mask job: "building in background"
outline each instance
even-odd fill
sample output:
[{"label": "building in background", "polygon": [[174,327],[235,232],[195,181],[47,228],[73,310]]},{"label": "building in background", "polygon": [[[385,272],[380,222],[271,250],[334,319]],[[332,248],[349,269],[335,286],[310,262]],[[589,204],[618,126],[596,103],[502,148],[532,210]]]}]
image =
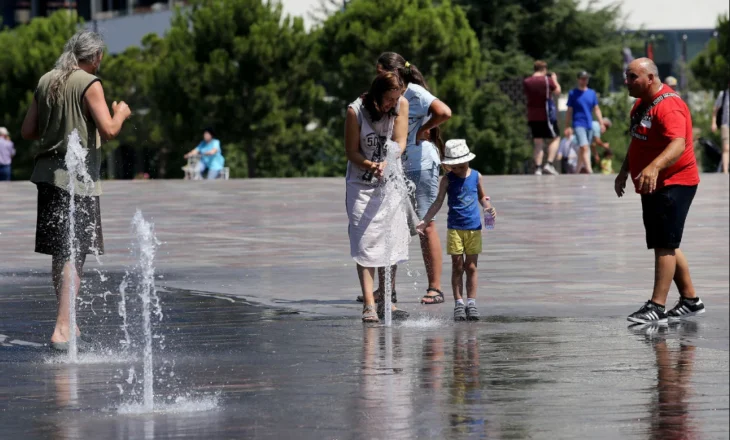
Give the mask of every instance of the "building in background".
[{"label": "building in background", "polygon": [[150,33],[161,35],[169,28],[174,6],[185,6],[188,1],[172,0],[161,1],[157,0],[0,0],[0,12],[3,26],[13,27],[27,23],[34,17],[46,16],[58,10],[64,10],[75,11],[84,21],[86,26],[102,33],[105,39],[109,52],[113,54],[121,52],[128,47],[141,44],[142,37]]},{"label": "building in background", "polygon": [[676,77],[679,81],[678,86],[680,90],[684,90],[688,87],[689,63],[704,49],[709,41],[716,37],[716,29],[678,29],[646,31],[647,37],[645,41],[645,55],[653,60],[657,65],[661,79],[670,76]]},{"label": "building in background", "polygon": [[170,9],[175,4],[184,4],[185,2],[166,0],[43,0],[0,0],[3,22],[3,26],[13,27],[17,25],[26,23],[35,17],[46,16],[58,10],[65,10],[74,11],[87,22],[94,20],[102,20],[116,17],[157,12]]}]

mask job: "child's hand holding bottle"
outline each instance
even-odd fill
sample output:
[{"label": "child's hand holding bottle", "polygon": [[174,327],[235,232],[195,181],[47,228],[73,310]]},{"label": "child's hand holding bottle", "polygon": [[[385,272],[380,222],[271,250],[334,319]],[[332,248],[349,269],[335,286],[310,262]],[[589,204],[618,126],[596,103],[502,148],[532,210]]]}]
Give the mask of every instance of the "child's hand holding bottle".
[{"label": "child's hand holding bottle", "polygon": [[490,230],[494,229],[497,214],[496,210],[492,205],[489,197],[485,197],[482,203],[484,210],[483,209],[485,229]]}]

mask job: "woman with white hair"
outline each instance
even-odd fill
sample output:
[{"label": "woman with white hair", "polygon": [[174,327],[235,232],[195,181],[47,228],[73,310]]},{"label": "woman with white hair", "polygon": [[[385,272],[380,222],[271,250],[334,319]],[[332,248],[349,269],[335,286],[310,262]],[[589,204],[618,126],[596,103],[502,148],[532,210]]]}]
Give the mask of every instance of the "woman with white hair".
[{"label": "woman with white hair", "polygon": [[[40,152],[36,157],[31,179],[38,187],[38,206],[35,251],[52,256],[52,279],[58,302],[57,320],[51,340],[51,348],[67,351],[72,334],[70,305],[78,292],[83,265],[87,254],[102,254],[104,250],[101,223],[99,197],[100,193],[101,140],[110,140],[118,135],[124,122],[132,113],[125,102],[112,103],[112,113],[107,106],[101,81],[96,75],[103,57],[104,43],[100,34],[82,29],[68,40],[53,69],[41,77],[20,132],[24,139],[37,140]],[[75,130],[78,134],[81,147],[86,150],[85,166],[92,184],[85,184],[68,172],[65,161],[69,138]],[[74,243],[69,243],[69,209],[71,197],[68,191],[72,184],[74,189],[75,212]]]}]

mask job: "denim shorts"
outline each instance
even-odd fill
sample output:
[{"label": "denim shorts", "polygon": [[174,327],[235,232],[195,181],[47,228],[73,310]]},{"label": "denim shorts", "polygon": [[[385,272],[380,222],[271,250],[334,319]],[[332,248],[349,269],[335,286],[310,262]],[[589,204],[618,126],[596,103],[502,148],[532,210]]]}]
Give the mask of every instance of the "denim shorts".
[{"label": "denim shorts", "polygon": [[438,196],[439,184],[439,165],[434,165],[431,169],[406,171],[406,176],[415,186],[415,190],[411,195],[411,200],[413,204],[417,215],[419,219],[423,219],[427,212]]},{"label": "denim shorts", "polygon": [[580,147],[586,146],[590,146],[593,137],[593,133],[591,129],[587,129],[584,127],[574,127],[574,131],[576,138],[577,145]]}]

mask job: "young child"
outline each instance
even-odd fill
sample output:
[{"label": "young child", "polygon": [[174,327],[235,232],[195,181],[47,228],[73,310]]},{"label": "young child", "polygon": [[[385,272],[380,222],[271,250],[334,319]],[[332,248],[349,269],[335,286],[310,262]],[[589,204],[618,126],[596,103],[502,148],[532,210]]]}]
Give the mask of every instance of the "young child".
[{"label": "young child", "polygon": [[570,137],[564,137],[560,140],[557,158],[561,166],[560,174],[573,174],[577,172],[578,155],[577,154],[578,146],[575,140],[575,135],[571,135]]},{"label": "young child", "polygon": [[[448,140],[445,146],[444,158],[442,164],[450,171],[441,179],[438,196],[417,228],[422,235],[427,225],[439,211],[447,194],[449,210],[447,217],[447,253],[452,256],[452,285],[455,302],[454,321],[479,320],[479,313],[476,305],[477,283],[477,261],[482,249],[482,238],[481,234],[483,209],[496,218],[496,211],[492,206],[482,187],[480,174],[469,167],[469,163],[475,156],[469,149],[464,139]],[[467,275],[466,285],[467,303],[463,300],[463,275],[465,271]]]},{"label": "young child", "polygon": [[601,173],[605,175],[613,174],[613,168],[612,163],[613,153],[609,148],[604,151],[604,155],[600,162]]}]

